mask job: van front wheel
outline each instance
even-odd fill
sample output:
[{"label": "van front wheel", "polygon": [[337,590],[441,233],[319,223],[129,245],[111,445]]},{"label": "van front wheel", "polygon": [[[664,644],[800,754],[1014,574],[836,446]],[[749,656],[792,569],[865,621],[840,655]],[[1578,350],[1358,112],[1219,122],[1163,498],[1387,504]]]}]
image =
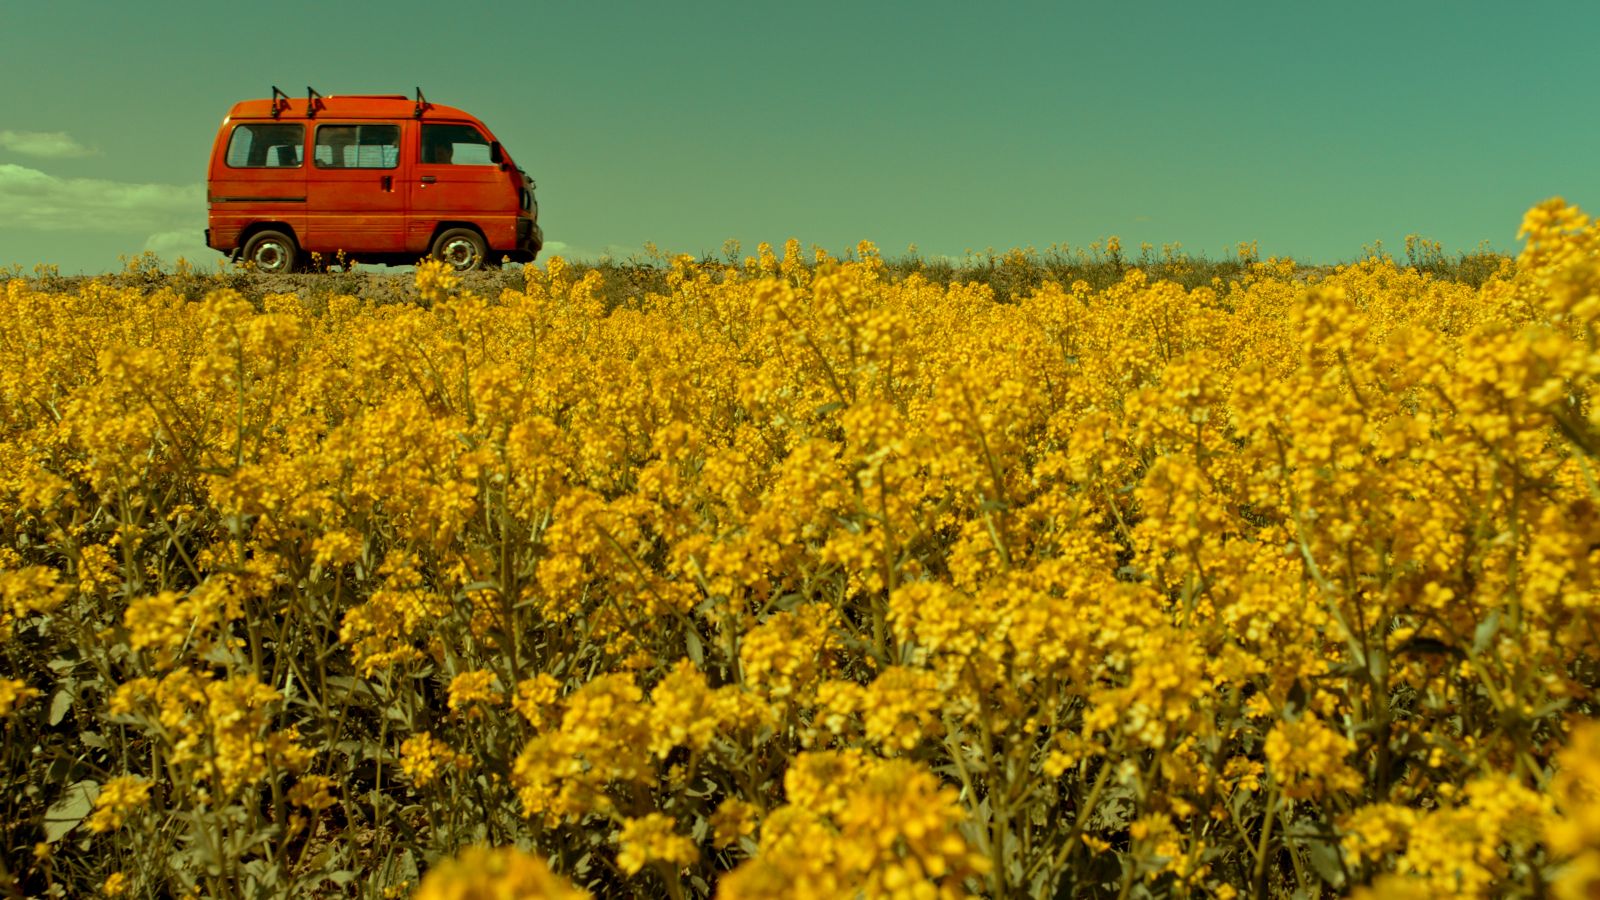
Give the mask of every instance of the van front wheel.
[{"label": "van front wheel", "polygon": [[253,235],[246,244],[243,253],[243,258],[254,266],[256,271],[263,274],[285,274],[295,271],[297,259],[297,248],[292,238],[281,232],[273,230],[263,230]]},{"label": "van front wheel", "polygon": [[456,271],[474,271],[484,267],[487,253],[487,248],[483,239],[478,233],[470,229],[454,228],[442,232],[435,241],[432,248],[432,257],[451,266]]}]

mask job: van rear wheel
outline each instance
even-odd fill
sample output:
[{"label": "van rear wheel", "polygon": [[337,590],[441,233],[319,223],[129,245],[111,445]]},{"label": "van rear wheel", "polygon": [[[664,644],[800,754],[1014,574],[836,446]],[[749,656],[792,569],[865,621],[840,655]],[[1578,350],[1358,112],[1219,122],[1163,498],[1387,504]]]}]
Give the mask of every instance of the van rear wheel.
[{"label": "van rear wheel", "polygon": [[434,258],[447,264],[457,271],[472,271],[484,268],[487,254],[487,248],[483,238],[474,230],[463,228],[453,228],[442,232],[434,242],[431,254]]},{"label": "van rear wheel", "polygon": [[254,265],[255,271],[265,274],[285,274],[295,271],[298,253],[294,240],[282,232],[271,230],[263,230],[253,235],[246,244],[243,253],[243,258]]}]

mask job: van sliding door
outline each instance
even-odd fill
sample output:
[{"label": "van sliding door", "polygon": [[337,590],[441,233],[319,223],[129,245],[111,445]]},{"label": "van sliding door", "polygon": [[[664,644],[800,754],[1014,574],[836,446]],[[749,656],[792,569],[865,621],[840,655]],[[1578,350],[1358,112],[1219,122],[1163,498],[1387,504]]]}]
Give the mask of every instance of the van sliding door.
[{"label": "van sliding door", "polygon": [[404,251],[406,193],[401,182],[401,126],[393,123],[318,123],[315,127],[311,169],[308,179],[308,232],[302,244],[306,250],[320,252],[329,261],[338,250],[356,253],[398,253]]}]

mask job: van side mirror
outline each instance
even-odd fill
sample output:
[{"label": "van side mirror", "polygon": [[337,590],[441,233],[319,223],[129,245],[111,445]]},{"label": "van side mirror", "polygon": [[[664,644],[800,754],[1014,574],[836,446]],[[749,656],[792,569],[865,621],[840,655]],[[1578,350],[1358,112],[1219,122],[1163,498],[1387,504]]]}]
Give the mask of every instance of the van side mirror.
[{"label": "van side mirror", "polygon": [[504,153],[501,145],[497,140],[490,145],[490,158],[492,163],[504,163]]}]

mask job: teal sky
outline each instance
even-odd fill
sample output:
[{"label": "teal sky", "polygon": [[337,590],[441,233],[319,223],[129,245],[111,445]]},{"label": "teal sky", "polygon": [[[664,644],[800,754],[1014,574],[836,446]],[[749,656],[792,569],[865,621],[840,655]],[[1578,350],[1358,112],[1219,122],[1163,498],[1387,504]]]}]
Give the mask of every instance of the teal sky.
[{"label": "teal sky", "polygon": [[866,238],[896,256],[914,242],[925,255],[1088,242],[1117,233],[1127,247],[1172,242],[1216,258],[1241,240],[1259,240],[1262,252],[1321,262],[1355,258],[1375,238],[1395,247],[1413,231],[1461,251],[1485,242],[1510,250],[1524,209],[1551,194],[1600,210],[1600,124],[1592,50],[1600,33],[1600,5],[1586,2],[1182,3],[626,3],[531,0],[521,3],[154,3],[0,3],[0,264],[56,263],[66,272],[117,270],[118,256],[150,249],[211,264],[222,257],[203,248],[205,162],[219,121],[234,100],[266,96],[274,83],[292,94],[407,92],[420,84],[430,99],[478,114],[536,180],[549,250],[580,257],[638,252],[647,241],[669,251],[716,252],[728,238],[779,245],[790,236],[837,251]]}]

